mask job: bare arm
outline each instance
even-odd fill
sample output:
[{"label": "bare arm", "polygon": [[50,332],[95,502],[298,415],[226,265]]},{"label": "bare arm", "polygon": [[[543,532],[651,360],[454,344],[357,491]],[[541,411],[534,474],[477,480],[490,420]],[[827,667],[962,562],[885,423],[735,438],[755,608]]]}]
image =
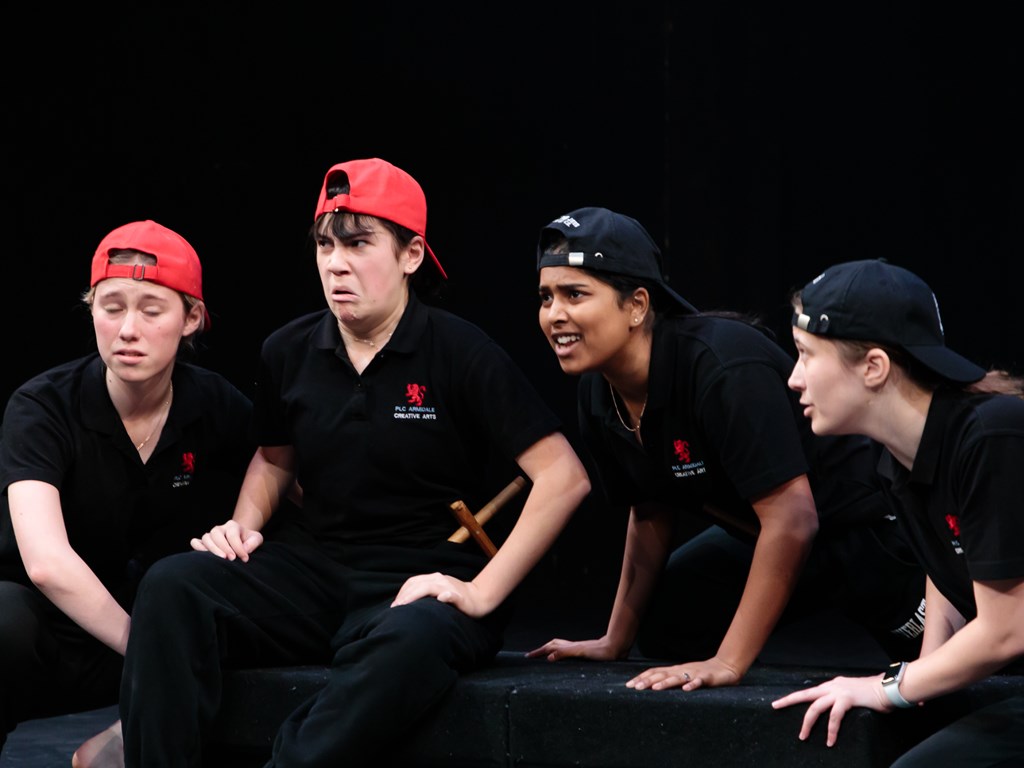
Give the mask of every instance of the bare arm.
[{"label": "bare arm", "polygon": [[752,501],[760,525],[751,565],[738,607],[715,656],[705,660],[687,661],[669,666],[648,669],[627,683],[630,688],[660,690],[681,687],[686,690],[738,683],[757,657],[782,613],[794,589],[816,534],[818,525],[816,510],[807,477],[801,475]]},{"label": "bare arm", "polygon": [[451,603],[469,615],[482,616],[492,611],[511,593],[554,542],[576,509],[590,491],[590,482],[585,469],[562,433],[553,433],[535,443],[517,458],[517,462],[533,483],[519,518],[503,545],[473,581],[468,584],[440,574],[428,574],[411,578],[400,590],[393,604],[401,605],[429,595]]},{"label": "bare arm", "polygon": [[556,638],[527,653],[528,658],[545,656],[550,662],[565,658],[586,658],[599,660],[620,659],[627,656],[637,634],[640,622],[656,583],[662,571],[669,552],[674,513],[668,508],[660,505],[648,504],[631,508],[630,512],[619,582],[605,635],[598,639],[574,641]]},{"label": "bare arm", "polygon": [[[1024,654],[1024,578],[974,583],[975,600],[978,608],[977,616],[940,646],[908,664],[899,687],[903,697],[912,702],[925,701],[965,687],[997,671]],[[893,707],[880,686],[881,674],[868,677],[849,678],[839,677],[818,686],[794,692],[772,703],[772,707],[779,708],[801,703],[809,703],[798,738],[806,740],[819,716],[828,711],[826,743],[829,747],[836,743],[843,717],[852,707],[859,706],[889,712]],[[941,611],[932,612],[929,596],[925,614],[926,636],[929,623],[937,621],[948,626],[948,617]]]},{"label": "bare arm", "polygon": [[45,596],[78,625],[101,642],[123,655],[126,647],[130,622],[129,616],[69,543],[58,490],[52,485],[38,481],[18,481],[9,486],[8,495],[13,527],[20,553],[29,577]]},{"label": "bare arm", "polygon": [[926,618],[920,655],[925,656],[937,649],[965,625],[965,619],[935,586],[930,578],[926,578],[925,596],[926,602],[925,614]]},{"label": "bare arm", "polygon": [[817,513],[808,479],[802,475],[755,499],[752,504],[760,522],[760,532],[756,542],[751,566],[737,610],[716,655],[719,661],[742,677],[756,659],[781,615],[796,585],[818,529]]},{"label": "bare arm", "polygon": [[240,559],[247,562],[250,553],[262,544],[263,538],[260,532],[272,516],[283,498],[295,490],[295,451],[291,446],[259,447],[251,460],[242,484],[232,518],[226,523],[214,527],[200,538],[192,540],[191,545],[196,550],[207,551],[227,559]]}]

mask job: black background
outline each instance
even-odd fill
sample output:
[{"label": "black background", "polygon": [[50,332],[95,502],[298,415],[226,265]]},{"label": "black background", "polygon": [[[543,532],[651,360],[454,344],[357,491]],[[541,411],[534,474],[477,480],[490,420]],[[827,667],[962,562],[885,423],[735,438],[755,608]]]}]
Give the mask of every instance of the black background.
[{"label": "black background", "polygon": [[[428,239],[450,276],[444,305],[481,325],[518,359],[563,418],[575,442],[575,380],[562,375],[537,325],[534,245],[538,227],[573,208],[598,204],[638,217],[662,245],[672,285],[699,307],[757,312],[773,323],[788,346],[788,293],[837,260],[883,256],[922,275],[939,296],[949,345],[984,365],[1024,372],[1024,323],[1019,316],[1022,230],[1020,26],[1004,4],[866,3],[669,3],[359,4],[276,4],[261,11],[243,3],[28,7],[7,15],[2,30],[5,341],[0,403],[28,376],[93,348],[91,326],[78,297],[87,286],[91,254],[104,233],[128,221],[150,217],[182,233],[203,258],[206,299],[214,321],[198,362],[220,371],[249,393],[260,341],[280,323],[323,305],[315,264],[306,238],[323,175],[333,162],[380,156],[411,172],[425,188],[429,206]],[[554,578],[615,578],[620,517],[588,501],[547,561]]]}]

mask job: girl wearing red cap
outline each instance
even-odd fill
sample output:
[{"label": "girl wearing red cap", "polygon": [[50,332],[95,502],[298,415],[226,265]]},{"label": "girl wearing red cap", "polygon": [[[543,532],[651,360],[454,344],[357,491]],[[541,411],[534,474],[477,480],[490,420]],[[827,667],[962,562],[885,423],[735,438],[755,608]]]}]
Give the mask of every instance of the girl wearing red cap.
[{"label": "girl wearing red cap", "polygon": [[700,313],[663,280],[660,250],[637,220],[605,208],[587,207],[558,218],[541,231],[538,247],[540,325],[565,373],[579,376],[578,403],[581,435],[608,501],[629,511],[620,581],[604,636],[589,640],[553,639],[528,655],[553,660],[576,657],[607,660],[625,658],[635,646],[644,657],[671,662],[649,668],[625,684],[639,690],[692,689],[737,684],[757,659],[777,624],[836,608],[869,630],[888,653],[905,653],[918,647],[924,577],[910,556],[897,557],[901,543],[874,479],[875,448],[864,438],[814,438],[785,382],[794,361],[768,334],[737,317]]},{"label": "girl wearing red cap", "polygon": [[[915,274],[879,259],[836,264],[806,286],[796,298],[793,334],[799,356],[789,380],[816,434],[866,434],[886,447],[879,468],[895,513],[927,575],[927,606],[923,646],[916,660],[899,660],[883,673],[864,677],[842,677],[783,697],[773,703],[776,708],[808,703],[799,737],[807,740],[817,719],[827,714],[826,744],[836,744],[842,720],[851,707],[865,707],[884,712],[913,707],[964,688],[1001,670],[1019,670],[1024,652],[1024,428],[1024,381],[1001,371],[986,371],[946,347],[937,302],[929,287]],[[898,768],[949,765],[972,768],[1024,765],[1024,697],[1019,696],[978,710],[930,737],[897,760]]]},{"label": "girl wearing red cap", "polygon": [[[83,298],[92,316],[97,351],[37,375],[17,389],[5,407],[0,446],[0,661],[0,742],[22,720],[106,706],[116,702],[130,625],[129,614],[140,577],[159,557],[188,548],[190,539],[208,528],[233,503],[253,447],[245,438],[252,407],[248,399],[220,375],[178,360],[179,349],[190,346],[207,321],[198,256],[185,239],[153,221],[141,221],[122,226],[106,236],[94,255],[91,286]],[[116,765],[121,747],[117,727],[88,742],[76,755],[74,765],[89,765],[105,750]]]},{"label": "girl wearing red cap", "polygon": [[[559,422],[508,355],[476,326],[420,300],[410,283],[422,270],[444,276],[425,239],[426,203],[421,188],[410,175],[381,159],[338,163],[325,176],[312,231],[326,309],[295,319],[265,339],[257,381],[254,422],[259,444],[231,519],[194,541],[195,552],[164,559],[145,575],[135,606],[121,701],[127,766],[197,766],[221,696],[221,668],[313,664],[331,665],[329,683],[280,725],[268,765],[375,765],[450,688],[459,674],[488,664],[501,648],[511,592],[551,545],[591,486],[584,469],[559,429]],[[452,542],[452,503],[461,499],[474,509],[497,490],[488,481],[501,468],[502,484],[520,470],[532,482],[517,522],[491,560],[472,542]],[[280,498],[296,479],[303,490],[301,509],[279,509]]]}]

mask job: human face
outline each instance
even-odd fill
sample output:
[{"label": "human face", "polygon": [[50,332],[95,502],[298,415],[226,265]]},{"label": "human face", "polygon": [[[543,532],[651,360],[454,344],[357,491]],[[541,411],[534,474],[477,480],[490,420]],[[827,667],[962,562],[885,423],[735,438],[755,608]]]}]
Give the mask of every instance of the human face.
[{"label": "human face", "polygon": [[423,260],[423,240],[417,236],[407,247],[399,250],[392,234],[378,222],[369,222],[366,228],[342,239],[338,239],[332,234],[328,223],[322,223],[318,228],[316,247],[317,264],[327,305],[344,326],[364,330],[387,321],[396,313],[400,314],[408,300],[408,278]]},{"label": "human face", "polygon": [[200,323],[202,310],[198,306],[187,314],[180,294],[172,289],[146,280],[138,281],[126,278],[109,278],[96,285],[91,309],[98,350],[109,371],[115,376],[127,382],[144,382],[172,368],[182,338],[196,331]]},{"label": "human face", "polygon": [[579,374],[590,371],[613,373],[629,356],[629,348],[640,335],[629,331],[638,315],[631,303],[621,304],[617,290],[583,270],[571,267],[545,267],[540,270],[539,294],[540,298],[539,323],[553,350],[563,371],[568,374]]},{"label": "human face", "polygon": [[789,387],[801,394],[800,403],[804,408],[804,415],[811,420],[812,431],[817,435],[859,433],[861,407],[871,395],[859,373],[860,365],[852,365],[842,357],[839,346],[832,340],[793,327],[793,335],[798,357],[788,381]]}]

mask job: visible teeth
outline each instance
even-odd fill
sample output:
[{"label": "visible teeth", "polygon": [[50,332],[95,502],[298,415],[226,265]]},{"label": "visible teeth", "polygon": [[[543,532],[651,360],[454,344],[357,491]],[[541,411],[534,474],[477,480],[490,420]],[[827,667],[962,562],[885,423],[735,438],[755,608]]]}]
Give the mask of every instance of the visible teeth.
[{"label": "visible teeth", "polygon": [[574,334],[572,335],[561,335],[554,337],[557,344],[561,345],[565,345],[571,343],[580,339],[579,335]]}]

